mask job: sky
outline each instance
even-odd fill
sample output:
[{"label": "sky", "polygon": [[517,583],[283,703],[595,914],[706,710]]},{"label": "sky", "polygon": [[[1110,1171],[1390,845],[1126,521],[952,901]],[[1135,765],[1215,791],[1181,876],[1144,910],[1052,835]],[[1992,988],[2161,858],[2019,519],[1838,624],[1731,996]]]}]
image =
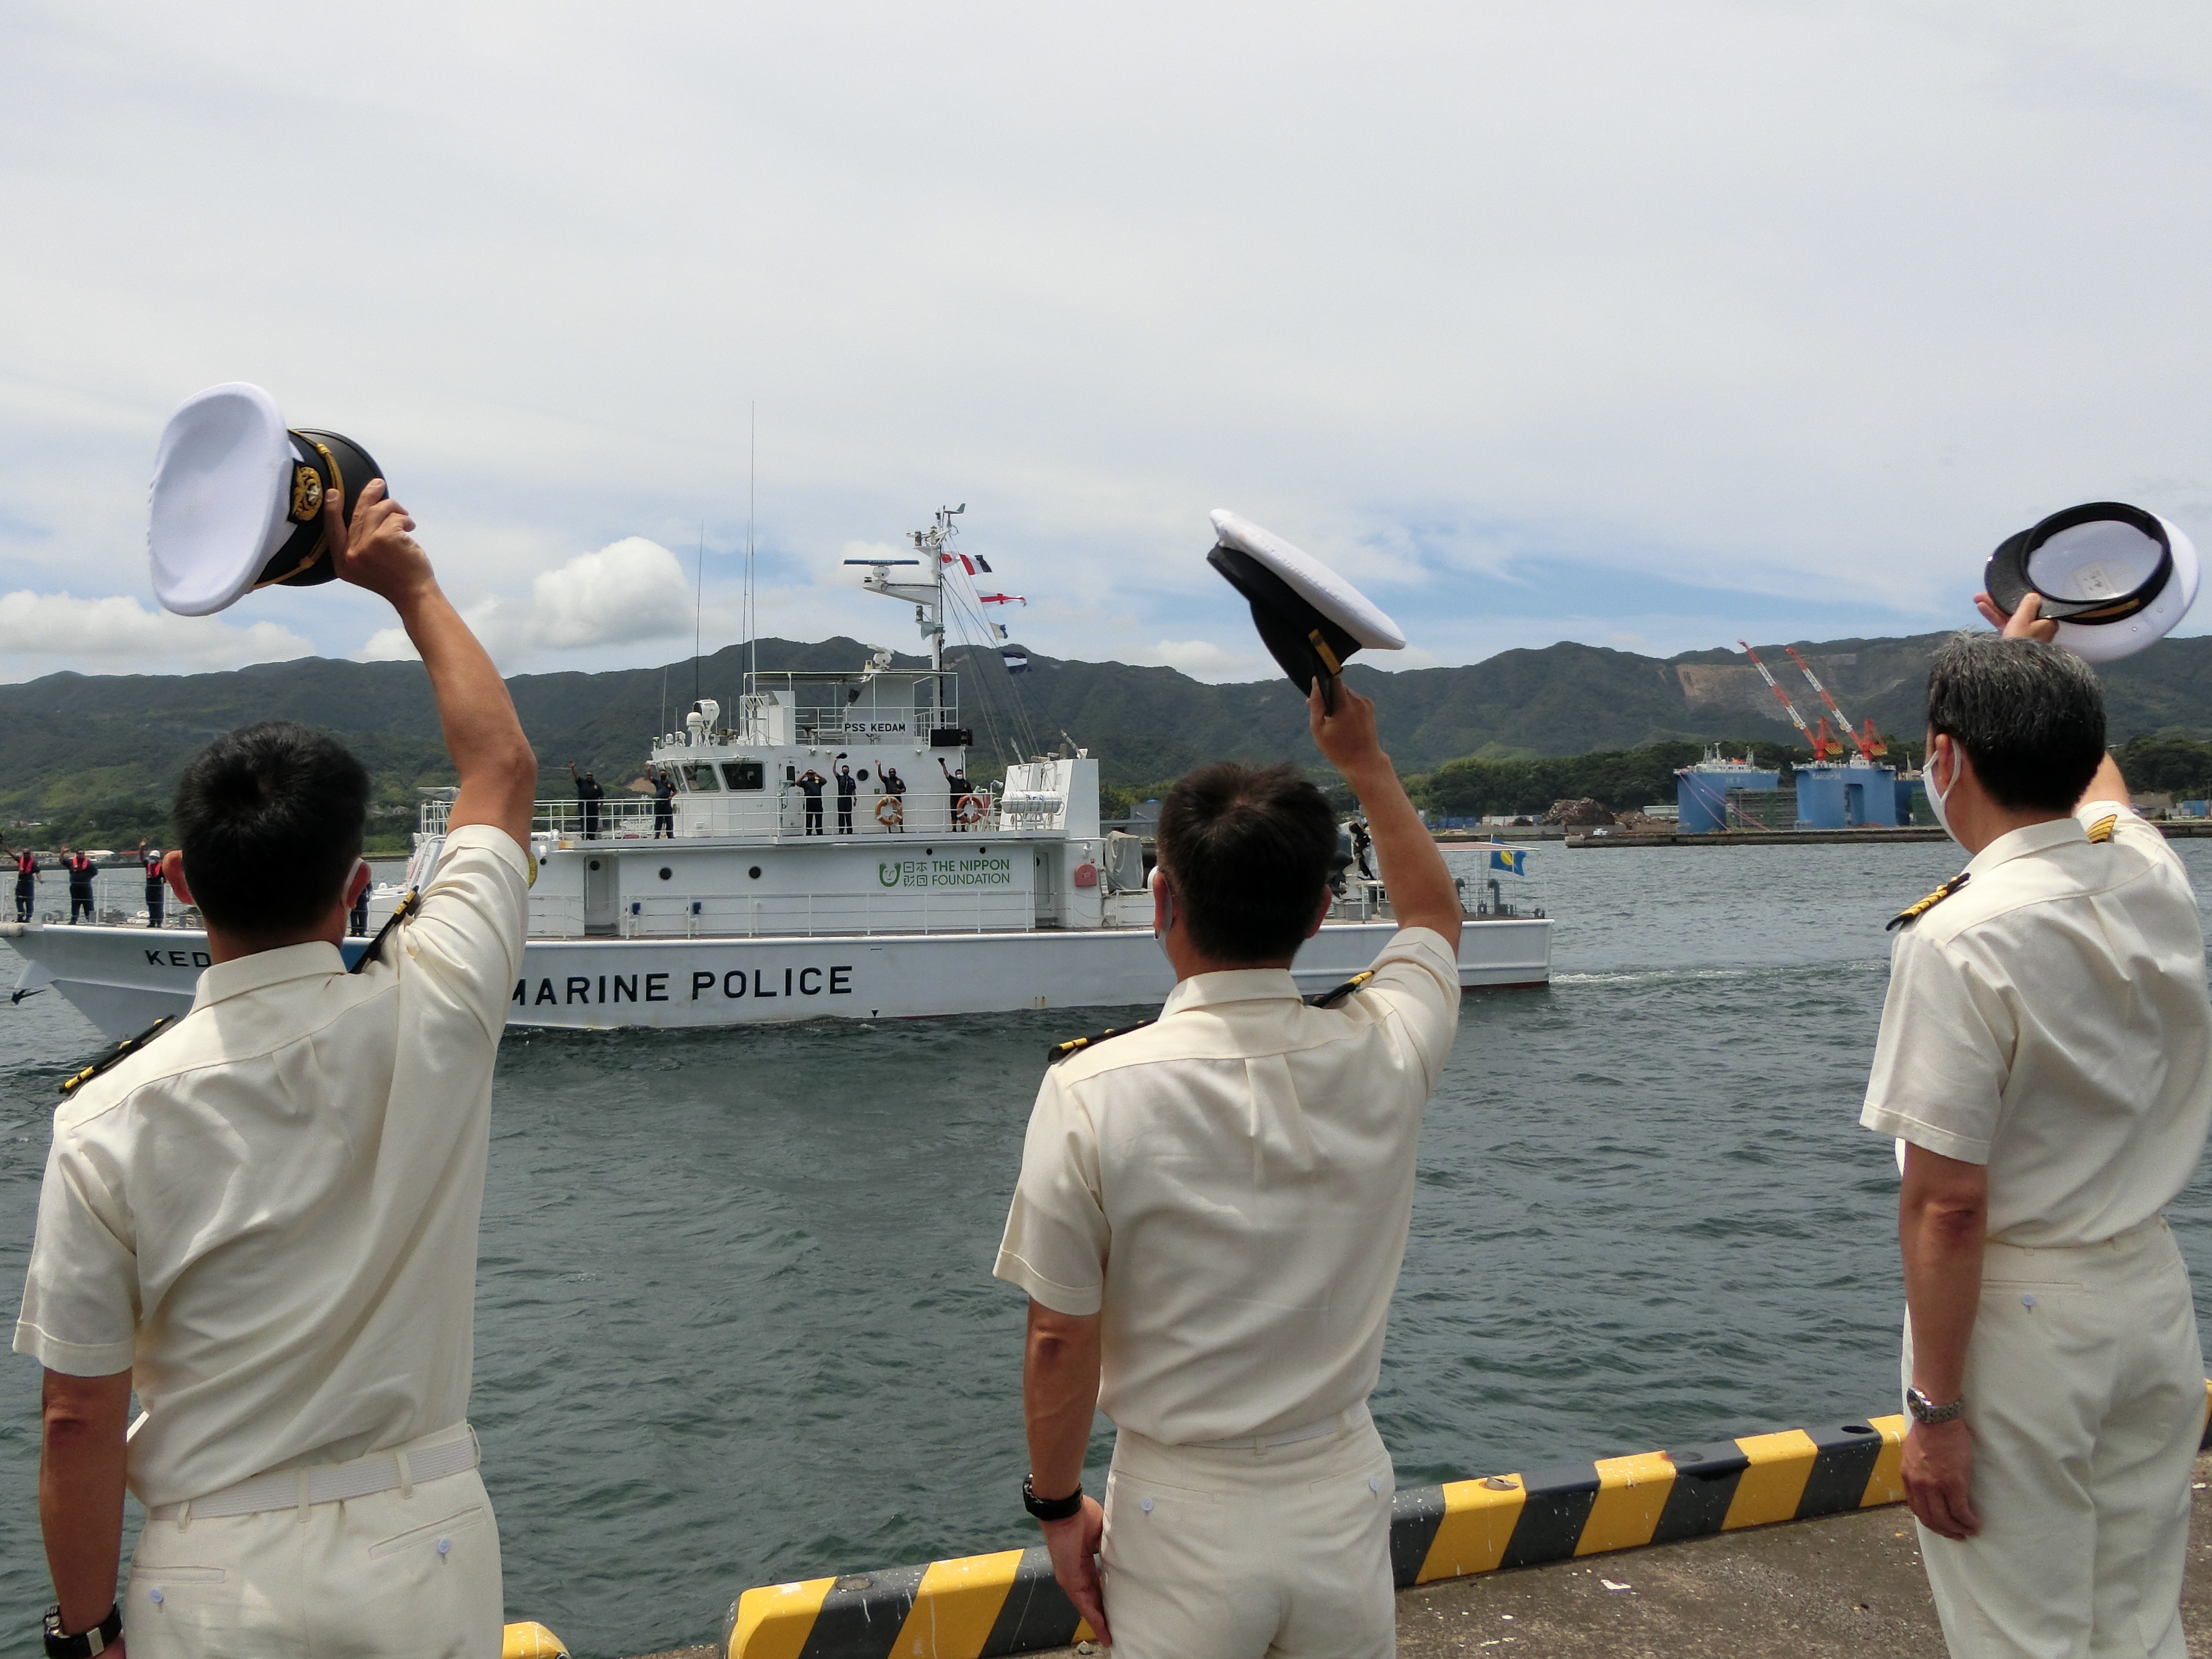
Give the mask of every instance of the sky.
[{"label": "sky", "polygon": [[1043,655],[1167,664],[1212,680],[1270,672],[1238,599],[1205,565],[1210,508],[1228,506],[1340,568],[1397,620],[1411,643],[1377,667],[1455,664],[1565,639],[1660,654],[1753,640],[1905,634],[1966,623],[1988,550],[2053,510],[2087,499],[2134,501],[2211,542],[2212,10],[2191,4],[1583,3],[664,6],[15,4],[0,28],[0,675],[195,672],[301,655],[404,656],[406,641],[371,596],[338,586],[260,592],[210,619],[159,612],[145,566],[146,485],[162,422],[195,390],[237,379],[267,386],[294,424],[342,430],[375,454],[453,595],[508,672],[657,664],[738,638],[750,513],[762,633],[919,648],[910,611],[860,592],[845,559],[897,548],[941,506],[967,505],[959,545],[990,560],[1012,637]]}]

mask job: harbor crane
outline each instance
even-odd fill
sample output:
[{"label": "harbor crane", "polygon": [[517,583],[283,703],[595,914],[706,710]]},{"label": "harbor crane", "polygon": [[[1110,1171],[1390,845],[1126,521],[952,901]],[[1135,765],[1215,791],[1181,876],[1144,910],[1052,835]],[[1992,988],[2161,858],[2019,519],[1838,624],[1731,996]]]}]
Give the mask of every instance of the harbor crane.
[{"label": "harbor crane", "polygon": [[1739,643],[1769,688],[1781,704],[1789,718],[1812,749],[1815,763],[1826,761],[1831,750],[1841,752],[1841,743],[1828,735],[1825,718],[1817,734],[1808,727],[1790,696],[1748,642],[1740,640]]},{"label": "harbor crane", "polygon": [[1854,730],[1847,717],[1806,661],[1793,647],[1784,646],[1785,652],[1796,664],[1830,714],[1833,715],[1841,732],[1857,749],[1860,758],[1870,764],[1887,751],[1887,746],[1876,731],[1870,718],[1866,721],[1863,733]]}]

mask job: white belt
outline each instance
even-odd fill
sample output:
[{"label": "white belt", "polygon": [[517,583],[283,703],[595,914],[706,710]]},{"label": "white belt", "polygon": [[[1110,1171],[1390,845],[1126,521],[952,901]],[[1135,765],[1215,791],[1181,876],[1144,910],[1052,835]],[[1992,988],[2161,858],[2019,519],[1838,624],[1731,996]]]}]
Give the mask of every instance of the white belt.
[{"label": "white belt", "polygon": [[1245,1436],[1206,1442],[1188,1443],[1193,1449],[1209,1450],[1262,1450],[1329,1436],[1355,1428],[1368,1414],[1364,1402],[1312,1424],[1268,1436]]},{"label": "white belt", "polygon": [[422,1449],[385,1452],[337,1464],[274,1471],[251,1478],[199,1498],[152,1507],[148,1515],[155,1521],[213,1519],[296,1508],[303,1522],[311,1506],[362,1498],[396,1489],[409,1496],[414,1484],[460,1474],[478,1466],[480,1454],[473,1428],[463,1424],[467,1433]]}]

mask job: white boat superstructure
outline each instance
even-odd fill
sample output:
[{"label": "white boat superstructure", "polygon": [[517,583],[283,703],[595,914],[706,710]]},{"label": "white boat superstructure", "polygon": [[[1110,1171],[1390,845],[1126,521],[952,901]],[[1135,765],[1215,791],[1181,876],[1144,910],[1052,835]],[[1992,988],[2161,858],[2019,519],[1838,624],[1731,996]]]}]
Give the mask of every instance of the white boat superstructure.
[{"label": "white boat superstructure", "polygon": [[[944,666],[944,552],[952,515],[941,513],[933,530],[915,532],[916,559],[865,561],[864,588],[911,605],[931,650],[928,667],[897,668],[882,649],[851,672],[751,672],[731,714],[707,698],[649,745],[649,770],[673,781],[673,796],[538,802],[530,850],[537,864],[523,970],[508,1006],[509,1023],[591,1029],[718,1025],[830,1017],[876,1018],[1157,1003],[1173,979],[1154,939],[1146,842],[1101,823],[1098,761],[1074,744],[1009,763],[994,787],[967,777],[973,731],[960,718],[954,672]],[[19,991],[52,984],[106,1031],[123,1036],[187,1006],[206,954],[202,933],[35,923],[0,926],[27,965]],[[1471,987],[1542,984],[1548,979],[1551,922],[1478,896],[1462,935],[1462,983]],[[1293,968],[1305,989],[1327,989],[1364,966],[1394,930],[1381,887],[1356,876]],[[424,800],[407,885],[429,880],[445,841],[450,790]]]}]

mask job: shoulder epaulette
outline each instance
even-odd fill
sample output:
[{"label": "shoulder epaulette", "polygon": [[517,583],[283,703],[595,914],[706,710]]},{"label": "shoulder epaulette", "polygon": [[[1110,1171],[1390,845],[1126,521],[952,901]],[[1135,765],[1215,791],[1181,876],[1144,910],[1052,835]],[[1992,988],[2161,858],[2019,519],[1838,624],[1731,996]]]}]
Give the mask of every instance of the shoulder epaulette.
[{"label": "shoulder epaulette", "polygon": [[395,907],[391,915],[348,971],[358,975],[369,962],[380,960],[382,948],[388,938],[416,906],[419,890],[412,888]]},{"label": "shoulder epaulette", "polygon": [[2112,838],[2118,818],[2118,814],[2110,814],[2101,818],[2087,828],[2086,834],[2087,841],[2094,843],[2109,842]]},{"label": "shoulder epaulette", "polygon": [[64,1097],[138,1051],[177,1022],[179,1016],[165,1016],[136,1036],[121,1040],[108,1052],[64,1079],[59,1086],[59,1091]]},{"label": "shoulder epaulette", "polygon": [[1148,1018],[1127,1027],[1112,1028],[1094,1035],[1069,1040],[1048,1046],[1046,1055],[1048,1065],[1056,1063],[1109,1039],[1148,1027],[1156,1022]]},{"label": "shoulder epaulette", "polygon": [[1961,872],[1929,894],[1909,906],[1887,923],[1884,931],[1892,931],[1917,919],[1963,888],[1969,879],[1969,872]]},{"label": "shoulder epaulette", "polygon": [[1307,997],[1305,1000],[1308,1006],[1318,1008],[1333,1007],[1361,988],[1375,976],[1372,969],[1362,971],[1333,989]]}]

